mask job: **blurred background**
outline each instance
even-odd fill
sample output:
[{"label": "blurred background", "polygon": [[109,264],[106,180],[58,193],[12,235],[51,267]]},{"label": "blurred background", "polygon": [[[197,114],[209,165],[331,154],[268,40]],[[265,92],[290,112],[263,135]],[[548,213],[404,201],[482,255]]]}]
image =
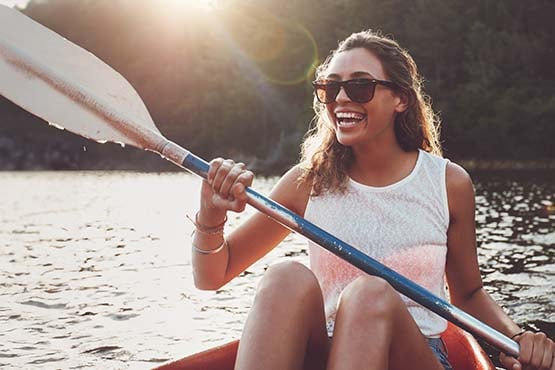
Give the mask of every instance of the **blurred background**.
[{"label": "blurred background", "polygon": [[[469,166],[555,168],[555,67],[554,26],[555,3],[549,0],[527,1],[373,0],[304,0],[300,1],[242,0],[2,0],[4,4],[15,5],[27,15],[94,53],[126,77],[144,100],[156,124],[165,136],[207,159],[217,156],[228,156],[244,161],[260,174],[279,174],[297,161],[300,143],[313,117],[311,83],[314,77],[314,69],[340,41],[352,32],[371,28],[392,36],[413,55],[425,79],[425,88],[442,120],[442,136],[446,156]],[[112,144],[100,145],[37,123],[38,119],[0,97],[0,170],[105,169],[160,171],[174,169],[156,156],[131,149],[124,150]]]}]

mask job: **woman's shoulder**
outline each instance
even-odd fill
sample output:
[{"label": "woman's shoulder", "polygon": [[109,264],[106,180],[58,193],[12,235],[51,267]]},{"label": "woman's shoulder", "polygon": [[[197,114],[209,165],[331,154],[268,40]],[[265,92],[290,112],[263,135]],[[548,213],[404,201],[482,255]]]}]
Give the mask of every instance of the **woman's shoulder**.
[{"label": "woman's shoulder", "polygon": [[449,160],[449,159],[436,154],[420,150],[420,153],[423,154],[423,159],[425,159],[430,165],[434,165],[434,168],[445,168],[445,179],[447,188],[463,189],[468,187],[468,186],[472,187],[472,181],[470,176],[464,168],[458,164]]},{"label": "woman's shoulder", "polygon": [[304,171],[301,165],[297,164],[286,172],[280,179],[272,191],[271,198],[298,214],[303,216],[311,191],[311,185],[308,180],[304,177]]},{"label": "woman's shoulder", "polygon": [[474,189],[471,177],[463,167],[453,162],[448,162],[446,170],[446,184],[449,208],[451,217],[454,218],[461,213],[474,212]]},{"label": "woman's shoulder", "polygon": [[462,189],[472,187],[472,180],[470,176],[466,170],[461,166],[456,163],[449,161],[446,166],[446,179],[447,187],[450,187],[458,189]]}]

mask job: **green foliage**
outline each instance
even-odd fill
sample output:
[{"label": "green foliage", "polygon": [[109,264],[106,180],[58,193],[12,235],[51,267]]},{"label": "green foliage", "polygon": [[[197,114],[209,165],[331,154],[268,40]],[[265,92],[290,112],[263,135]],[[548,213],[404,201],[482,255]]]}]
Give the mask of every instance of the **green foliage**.
[{"label": "green foliage", "polygon": [[[447,155],[452,158],[516,159],[555,159],[553,145],[555,113],[555,51],[553,45],[555,3],[548,0],[525,2],[515,0],[493,1],[416,0],[409,2],[398,0],[301,0],[283,2],[272,0],[212,0],[210,9],[204,0],[190,1],[188,8],[171,7],[172,1],[146,0],[32,0],[24,12],[100,57],[125,76],[141,95],[159,128],[170,139],[207,158],[230,155],[261,168],[281,171],[297,160],[299,145],[311,119],[312,94],[310,84],[315,66],[347,35],[365,28],[378,29],[398,40],[414,57],[425,79],[425,86],[443,120],[443,140]],[[86,143],[76,137],[26,124],[31,118],[5,102],[0,102],[0,152],[10,146],[30,148],[35,162],[41,162],[39,153],[54,148],[72,158],[70,168],[133,167],[140,153],[120,154],[115,147],[90,144],[86,156],[80,150]],[[161,163],[152,161],[153,168],[160,169]],[[35,135],[27,134],[31,127]]]}]

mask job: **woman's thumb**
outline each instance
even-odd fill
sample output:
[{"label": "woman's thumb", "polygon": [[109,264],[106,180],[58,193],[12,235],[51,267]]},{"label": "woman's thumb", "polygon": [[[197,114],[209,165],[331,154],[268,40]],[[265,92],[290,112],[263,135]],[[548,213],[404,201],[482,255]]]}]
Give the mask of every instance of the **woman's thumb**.
[{"label": "woman's thumb", "polygon": [[504,367],[509,370],[522,370],[522,366],[519,361],[515,358],[514,357],[508,356],[502,353],[500,356],[500,360]]}]

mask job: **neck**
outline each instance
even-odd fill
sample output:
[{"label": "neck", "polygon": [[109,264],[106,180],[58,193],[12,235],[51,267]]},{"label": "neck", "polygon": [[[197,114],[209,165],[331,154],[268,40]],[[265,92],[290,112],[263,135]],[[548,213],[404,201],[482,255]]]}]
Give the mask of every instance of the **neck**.
[{"label": "neck", "polygon": [[406,154],[397,144],[395,147],[379,148],[379,146],[375,146],[363,148],[353,148],[354,156],[355,159],[352,168],[364,169],[372,171],[390,167]]},{"label": "neck", "polygon": [[417,152],[407,152],[403,150],[395,140],[395,144],[382,142],[361,146],[353,147],[354,157],[354,161],[349,171],[349,175],[356,181],[369,185],[380,186],[384,186],[395,182],[410,174],[415,164],[417,156]]}]

